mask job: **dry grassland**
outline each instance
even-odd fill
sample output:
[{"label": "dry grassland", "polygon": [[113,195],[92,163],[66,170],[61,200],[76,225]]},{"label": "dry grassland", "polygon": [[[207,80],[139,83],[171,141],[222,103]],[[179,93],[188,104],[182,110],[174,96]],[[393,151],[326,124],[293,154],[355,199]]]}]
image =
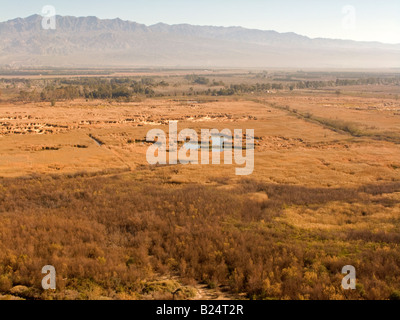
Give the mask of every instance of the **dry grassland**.
[{"label": "dry grassland", "polygon": [[[205,298],[304,299],[386,299],[400,297],[400,102],[394,98],[302,92],[298,93],[204,99],[200,97],[146,99],[140,102],[109,102],[100,100],[59,102],[53,107],[48,102],[0,104],[0,276],[0,292],[5,298],[46,299],[170,299],[177,289],[182,289],[176,298],[189,299]],[[168,132],[168,120],[179,120],[178,129],[255,129],[255,172],[249,177],[235,177],[235,165],[201,165],[149,166],[146,161],[146,133],[155,127]],[[46,264],[57,266],[58,291],[51,293],[40,290],[41,267]],[[357,267],[357,290],[345,292],[341,287],[341,269],[346,263]]]}]

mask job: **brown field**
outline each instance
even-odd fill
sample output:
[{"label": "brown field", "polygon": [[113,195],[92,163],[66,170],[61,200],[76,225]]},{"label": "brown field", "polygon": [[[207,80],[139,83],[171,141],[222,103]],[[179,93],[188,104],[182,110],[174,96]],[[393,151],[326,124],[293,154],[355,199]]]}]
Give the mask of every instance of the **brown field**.
[{"label": "brown field", "polygon": [[[164,96],[140,97],[128,101],[105,99],[82,99],[50,101],[17,101],[17,91],[4,85],[0,113],[0,295],[3,299],[171,299],[177,289],[176,299],[400,299],[400,89],[399,85],[353,86],[316,89],[282,90],[226,96],[205,96],[197,92],[203,85],[192,86],[181,79],[184,72],[145,74],[169,81],[170,85],[159,90]],[[185,165],[149,166],[146,160],[146,132],[159,127],[168,133],[168,120],[179,120],[178,129],[255,129],[255,169],[252,175],[245,177],[235,176],[236,165]],[[53,264],[57,271],[57,291],[41,290],[41,267]],[[357,269],[357,289],[346,291],[341,288],[341,268],[351,264]],[[259,81],[245,73],[227,78],[222,71],[215,79],[227,84]],[[190,90],[192,95],[177,94],[175,90]]]}]

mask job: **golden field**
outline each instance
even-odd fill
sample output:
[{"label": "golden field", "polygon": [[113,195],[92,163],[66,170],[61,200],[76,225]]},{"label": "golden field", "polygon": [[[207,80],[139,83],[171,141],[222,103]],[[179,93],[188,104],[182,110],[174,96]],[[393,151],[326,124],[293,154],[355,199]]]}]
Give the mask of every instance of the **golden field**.
[{"label": "golden field", "polygon": [[[9,89],[4,83],[0,113],[0,296],[5,299],[172,299],[177,289],[176,299],[399,299],[400,295],[400,107],[399,85],[344,86],[339,89],[274,89],[258,92],[211,96],[200,92],[206,84],[187,84],[181,74],[171,80],[164,74],[156,74],[170,84],[159,89],[162,94],[132,99],[58,99],[50,101],[22,101],[15,98],[21,88]],[[179,129],[255,129],[255,164],[253,174],[245,177],[235,175],[236,165],[148,165],[145,152],[151,143],[145,141],[148,130],[159,128],[168,133],[168,121],[177,120]],[[53,264],[57,271],[57,291],[41,290],[41,267]],[[343,290],[341,268],[352,264],[357,270],[357,290]],[[224,72],[215,80],[230,83],[246,81],[252,83],[247,73],[224,80]]]}]

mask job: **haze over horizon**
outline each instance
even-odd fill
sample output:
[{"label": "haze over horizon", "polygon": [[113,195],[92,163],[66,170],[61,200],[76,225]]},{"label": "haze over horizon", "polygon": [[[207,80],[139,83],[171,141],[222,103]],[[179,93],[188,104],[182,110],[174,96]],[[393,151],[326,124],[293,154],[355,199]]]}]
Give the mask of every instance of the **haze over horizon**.
[{"label": "haze over horizon", "polygon": [[[96,16],[90,15],[81,16],[67,15],[61,15],[57,14],[57,17],[62,17],[85,18],[95,18],[101,20],[120,20],[126,22],[131,22],[148,27],[151,27],[159,25],[167,25],[172,27],[177,26],[189,25],[195,27],[204,27],[227,28],[240,28],[245,29],[251,31],[268,31],[276,32],[280,34],[294,34],[314,40],[322,39],[329,40],[350,41],[370,43],[378,43],[388,45],[400,45],[400,43],[392,43],[384,42],[376,40],[359,40],[338,38],[328,37],[314,37],[303,34],[293,31],[287,31],[283,32],[272,29],[266,29],[254,28],[237,25],[226,26],[216,25],[197,24],[183,23],[166,23],[161,21],[159,22],[150,24],[142,23],[132,20],[127,19],[123,19],[119,17],[111,18],[101,18]],[[35,16],[39,16],[43,17],[41,14],[35,13],[25,17],[18,17],[8,20],[4,21],[0,21],[0,23],[12,21],[18,19],[22,19],[24,20]]]},{"label": "haze over horizon", "polygon": [[400,44],[400,2],[395,0],[388,0],[383,3],[369,0],[363,1],[359,0],[347,1],[307,0],[303,1],[287,0],[281,1],[255,0],[246,1],[240,0],[199,1],[189,0],[172,0],[167,2],[158,0],[135,1],[117,0],[112,2],[103,0],[96,1],[90,0],[84,2],[75,0],[68,1],[56,0],[51,1],[45,0],[24,1],[20,0],[0,0],[0,4],[3,9],[0,13],[0,21],[8,21],[19,17],[23,18],[36,14],[41,14],[42,6],[51,5],[55,7],[57,15],[66,16],[95,16],[101,19],[109,19],[118,18],[147,25],[153,25],[159,23],[165,23],[170,25],[185,24],[208,26],[239,26],[250,29],[267,30],[273,30],[281,33],[292,32],[312,38],[324,38]]},{"label": "haze over horizon", "polygon": [[108,20],[99,19],[93,16],[89,17],[57,16],[55,31],[42,28],[43,18],[39,15],[34,15],[24,19],[18,19],[0,23],[0,65],[23,66],[103,67],[107,66],[134,67],[239,67],[330,68],[399,68],[400,45],[385,44],[374,42],[360,42],[325,39],[313,39],[293,33],[279,33],[275,31],[265,31],[244,29],[239,27],[215,27],[205,26],[156,24],[151,26],[116,19]]}]

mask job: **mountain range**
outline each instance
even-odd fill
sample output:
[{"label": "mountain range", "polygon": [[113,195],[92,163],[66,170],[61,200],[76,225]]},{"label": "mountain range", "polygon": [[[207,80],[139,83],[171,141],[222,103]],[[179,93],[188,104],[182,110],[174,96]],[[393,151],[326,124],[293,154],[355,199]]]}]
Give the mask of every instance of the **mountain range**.
[{"label": "mountain range", "polygon": [[400,45],[319,38],[313,39],[293,33],[282,33],[234,27],[195,26],[187,24],[169,25],[161,23],[150,26],[119,19],[110,19],[104,20],[93,17],[56,16],[56,30],[46,30],[42,28],[42,16],[34,15],[25,18],[19,18],[0,23],[0,65],[35,67],[47,66],[58,67],[211,67],[310,68],[400,68]]}]

